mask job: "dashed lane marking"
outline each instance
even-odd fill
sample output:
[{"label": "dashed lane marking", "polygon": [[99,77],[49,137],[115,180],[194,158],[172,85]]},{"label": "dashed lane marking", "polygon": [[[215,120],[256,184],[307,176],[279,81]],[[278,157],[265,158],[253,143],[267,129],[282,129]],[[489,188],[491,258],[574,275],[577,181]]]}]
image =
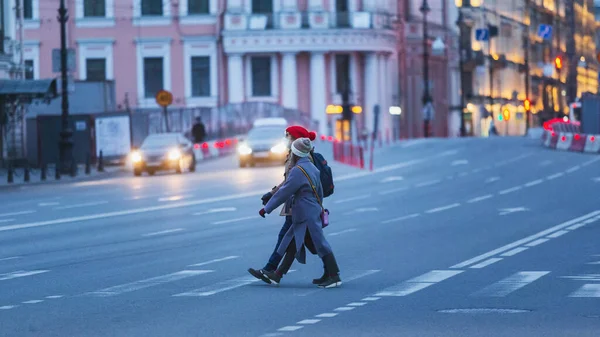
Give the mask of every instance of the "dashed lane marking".
[{"label": "dashed lane marking", "polygon": [[353,302],[348,304],[345,306],[354,307],[358,307],[363,306],[367,304],[366,302]]},{"label": "dashed lane marking", "polygon": [[376,301],[382,298],[380,297],[367,297],[365,298],[364,298],[360,301]]},{"label": "dashed lane marking", "polygon": [[346,229],[348,230],[339,231],[341,232],[336,232],[328,234],[328,236],[337,236],[343,234],[357,231],[357,229]]},{"label": "dashed lane marking", "polygon": [[415,218],[420,216],[419,212],[414,214],[411,214],[409,215],[396,218],[388,220],[382,221],[382,224],[385,224],[393,222],[397,222],[401,221]]},{"label": "dashed lane marking", "polygon": [[[262,281],[251,276],[246,276],[242,277],[224,281],[189,291],[173,295],[173,297],[205,297],[210,296],[226,291],[242,287],[256,282]],[[290,270],[288,273],[294,272],[296,270]]]},{"label": "dashed lane marking", "polygon": [[24,304],[35,304],[43,302],[43,300],[31,300],[22,302]]},{"label": "dashed lane marking", "polygon": [[7,305],[3,306],[0,306],[0,310],[8,310],[18,307],[18,305]]},{"label": "dashed lane marking", "polygon": [[149,237],[162,235],[169,234],[182,231],[185,230],[182,228],[174,228],[176,229],[172,229],[156,232],[144,234],[141,236],[145,237]]},{"label": "dashed lane marking", "polygon": [[358,196],[350,198],[338,200],[337,200],[333,203],[337,204],[349,202],[361,200],[363,200],[371,197],[371,194],[365,194],[367,195]]},{"label": "dashed lane marking", "polygon": [[502,258],[490,258],[472,266],[469,268],[476,269],[481,269],[486,267],[490,265],[500,261],[504,259]]},{"label": "dashed lane marking", "polygon": [[163,197],[158,199],[159,202],[176,201],[192,197],[194,196],[190,194],[187,195],[176,195],[167,197]]},{"label": "dashed lane marking", "polygon": [[570,231],[562,230],[560,231],[558,231],[552,234],[548,235],[549,238],[556,238],[568,233]]},{"label": "dashed lane marking", "polygon": [[529,187],[530,187],[543,183],[543,180],[542,179],[539,179],[532,181],[525,184],[524,185],[524,186]]},{"label": "dashed lane marking", "polygon": [[15,221],[15,219],[0,219],[0,223],[4,223],[11,222]]},{"label": "dashed lane marking", "polygon": [[567,173],[571,173],[576,171],[580,169],[582,167],[578,165],[576,166],[575,166],[571,168],[566,170]]},{"label": "dashed lane marking", "polygon": [[500,256],[505,257],[510,257],[515,255],[528,249],[527,247],[518,247],[516,248],[511,250],[500,255]]},{"label": "dashed lane marking", "polygon": [[10,260],[19,259],[22,257],[18,256],[14,256],[12,257],[0,258],[0,262],[2,261],[6,261]]},{"label": "dashed lane marking", "polygon": [[585,223],[578,223],[580,224],[576,224],[567,228],[567,229],[571,230],[575,230],[579,228],[583,227],[587,224]]},{"label": "dashed lane marking", "polygon": [[518,191],[519,190],[523,188],[521,186],[517,186],[515,187],[514,187],[500,191],[499,194],[502,195]]},{"label": "dashed lane marking", "polygon": [[25,215],[35,213],[37,212],[34,210],[29,210],[25,211],[13,212],[0,214],[0,217],[7,217],[21,215]]},{"label": "dashed lane marking", "polygon": [[547,179],[550,180],[556,179],[563,176],[565,174],[562,172],[557,173],[552,175],[547,176]]},{"label": "dashed lane marking", "polygon": [[333,310],[335,311],[339,311],[341,312],[354,310],[356,308],[354,307],[349,307],[343,306],[345,307],[339,307]]},{"label": "dashed lane marking", "polygon": [[441,182],[441,180],[431,180],[433,181],[429,181],[421,183],[415,185],[415,187],[419,188],[421,187],[425,187],[437,184]]},{"label": "dashed lane marking", "polygon": [[46,299],[58,299],[64,297],[63,295],[53,295],[49,296],[46,296]]},{"label": "dashed lane marking", "polygon": [[8,280],[13,279],[30,276],[45,273],[50,271],[48,270],[35,270],[31,271],[17,271],[9,273],[4,274],[0,274],[0,281]]},{"label": "dashed lane marking", "polygon": [[[344,277],[342,281],[345,283],[351,282],[370,275],[380,272],[382,270],[368,270],[364,271],[355,271],[345,272],[345,273],[351,275],[347,277]],[[318,289],[314,289],[296,294],[296,296],[307,296],[323,291],[325,291],[325,289],[317,288]]]},{"label": "dashed lane marking", "polygon": [[485,183],[492,183],[500,180],[500,178],[498,177],[491,177],[487,179],[486,178]]},{"label": "dashed lane marking", "polygon": [[525,245],[525,246],[530,247],[534,247],[546,242],[550,240],[548,239],[546,239],[540,238]]},{"label": "dashed lane marking", "polygon": [[101,205],[108,204],[108,201],[99,201],[97,202],[93,202],[77,204],[64,206],[56,207],[52,209],[54,210],[64,210],[71,209],[88,207]]},{"label": "dashed lane marking", "polygon": [[289,332],[296,331],[304,327],[302,326],[286,326],[279,329],[277,330],[280,331],[284,331]]},{"label": "dashed lane marking", "polygon": [[223,212],[232,212],[237,210],[237,208],[233,207],[227,207],[225,208],[218,208],[212,209],[205,211],[193,213],[193,215],[197,215],[196,216]]},{"label": "dashed lane marking", "polygon": [[459,203],[455,203],[453,204],[436,208],[428,210],[424,213],[428,213],[428,214],[440,212],[451,209],[461,206],[461,204]]},{"label": "dashed lane marking", "polygon": [[331,318],[336,316],[340,314],[338,313],[321,313],[323,314],[319,314],[314,317],[323,318]]},{"label": "dashed lane marking", "polygon": [[487,195],[486,195],[474,198],[467,201],[467,203],[472,203],[479,202],[484,200],[489,199],[493,197],[493,195],[489,194]]},{"label": "dashed lane marking", "polygon": [[227,256],[227,257],[215,259],[204,262],[189,265],[189,267],[193,267],[202,266],[214,263],[230,260],[239,258],[239,256]]},{"label": "dashed lane marking", "polygon": [[297,322],[297,324],[315,324],[321,321],[321,319],[307,319]]},{"label": "dashed lane marking", "polygon": [[236,222],[253,219],[258,219],[258,215],[254,216],[249,216],[232,219],[214,222],[211,224],[215,225],[226,224]]},{"label": "dashed lane marking", "polygon": [[409,188],[407,187],[399,187],[401,188],[397,188],[383,191],[379,192],[380,195],[386,195],[395,193],[409,190]]}]

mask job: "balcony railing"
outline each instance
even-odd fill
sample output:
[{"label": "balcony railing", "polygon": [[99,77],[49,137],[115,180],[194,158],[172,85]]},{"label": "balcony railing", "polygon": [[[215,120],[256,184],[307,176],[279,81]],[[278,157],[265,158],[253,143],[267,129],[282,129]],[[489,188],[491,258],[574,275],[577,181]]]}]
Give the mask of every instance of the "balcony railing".
[{"label": "balcony railing", "polygon": [[233,31],[236,30],[275,30],[298,29],[393,29],[394,16],[388,13],[358,12],[280,12],[276,13],[258,14],[234,13],[226,13],[225,18],[225,30]]}]

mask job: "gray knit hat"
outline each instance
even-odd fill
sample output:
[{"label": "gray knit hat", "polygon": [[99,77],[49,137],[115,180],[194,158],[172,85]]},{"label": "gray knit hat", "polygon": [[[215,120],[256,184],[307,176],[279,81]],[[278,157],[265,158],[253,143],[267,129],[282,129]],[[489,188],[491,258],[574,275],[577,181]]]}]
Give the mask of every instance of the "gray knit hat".
[{"label": "gray knit hat", "polygon": [[291,150],[293,154],[301,158],[307,157],[310,153],[313,147],[312,143],[309,138],[298,138],[292,143]]}]

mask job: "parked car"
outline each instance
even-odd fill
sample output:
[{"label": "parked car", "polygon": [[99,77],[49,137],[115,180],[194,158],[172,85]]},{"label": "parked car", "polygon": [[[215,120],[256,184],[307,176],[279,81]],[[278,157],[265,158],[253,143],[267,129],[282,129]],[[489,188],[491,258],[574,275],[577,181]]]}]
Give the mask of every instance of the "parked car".
[{"label": "parked car", "polygon": [[175,170],[178,174],[186,170],[194,172],[196,168],[196,159],[193,150],[193,144],[181,133],[163,133],[149,135],[143,142],[139,150],[133,151],[130,156],[133,166],[133,171],[135,176],[141,176],[144,171],[151,175],[158,171],[164,171]]},{"label": "parked car", "polygon": [[240,167],[253,166],[258,162],[279,162],[283,164],[287,155],[288,150],[285,137],[285,131],[287,124],[283,125],[270,125],[254,127],[250,130],[246,138],[239,143],[237,149]]}]

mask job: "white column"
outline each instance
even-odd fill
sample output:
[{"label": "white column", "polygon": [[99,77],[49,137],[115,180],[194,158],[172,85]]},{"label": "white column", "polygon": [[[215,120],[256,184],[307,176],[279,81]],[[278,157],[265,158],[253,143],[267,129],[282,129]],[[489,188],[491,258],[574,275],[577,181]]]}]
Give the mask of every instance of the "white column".
[{"label": "white column", "polygon": [[228,89],[229,103],[240,103],[244,101],[243,64],[243,59],[241,54],[228,54],[228,66],[227,70],[228,78]]},{"label": "white column", "polygon": [[311,104],[311,117],[318,122],[319,126],[318,132],[323,135],[327,133],[326,99],[326,93],[328,90],[326,89],[325,62],[325,54],[323,53],[316,52],[311,54],[310,67],[310,82],[311,86],[310,91],[311,96],[310,100]]},{"label": "white column", "polygon": [[[374,113],[373,109],[376,104],[379,104],[379,86],[377,53],[366,53],[365,72],[365,94],[364,96],[365,106],[363,110],[365,114],[365,120],[366,124],[365,127],[369,132],[373,132],[374,122]],[[381,118],[379,123],[381,126]]]},{"label": "white column", "polygon": [[298,81],[297,76],[296,53],[284,53],[282,59],[282,92],[283,90],[282,101],[284,108],[298,109]]},{"label": "white column", "polygon": [[389,79],[388,56],[384,54],[378,54],[379,76],[379,87],[381,112],[380,119],[380,129],[382,133],[381,135],[385,141],[386,138],[386,134],[391,126],[390,120],[389,109],[389,88]]}]

